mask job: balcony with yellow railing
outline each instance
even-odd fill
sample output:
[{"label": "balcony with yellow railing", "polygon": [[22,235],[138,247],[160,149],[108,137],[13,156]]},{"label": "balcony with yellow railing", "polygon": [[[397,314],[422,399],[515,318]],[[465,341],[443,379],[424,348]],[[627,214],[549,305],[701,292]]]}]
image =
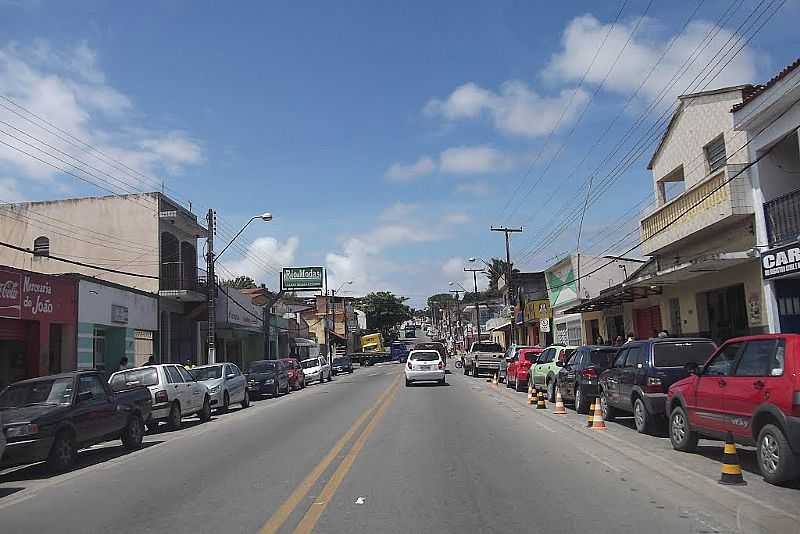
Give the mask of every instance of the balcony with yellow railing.
[{"label": "balcony with yellow railing", "polygon": [[706,179],[644,217],[640,223],[640,230],[642,243],[642,252],[647,255],[653,254],[680,241],[690,237],[700,237],[718,226],[733,222],[753,214],[752,192],[748,175],[745,171],[728,182],[729,177],[736,175],[742,165],[727,165],[723,171]]}]

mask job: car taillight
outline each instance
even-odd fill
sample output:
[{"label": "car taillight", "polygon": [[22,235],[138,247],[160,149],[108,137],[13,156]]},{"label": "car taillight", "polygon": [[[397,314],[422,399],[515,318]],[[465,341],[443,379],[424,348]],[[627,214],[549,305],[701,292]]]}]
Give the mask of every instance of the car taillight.
[{"label": "car taillight", "polygon": [[589,367],[581,371],[581,375],[583,378],[590,379],[595,379],[598,377],[598,373],[596,369],[592,367]]},{"label": "car taillight", "polygon": [[443,369],[444,366],[442,361],[439,361],[438,366],[438,367],[440,370]]},{"label": "car taillight", "polygon": [[793,397],[792,412],[792,416],[796,417],[800,417],[800,391],[795,391]]},{"label": "car taillight", "polygon": [[648,377],[647,382],[645,386],[645,393],[659,393],[663,392],[662,383],[660,378],[656,377]]},{"label": "car taillight", "polygon": [[411,370],[412,368],[412,363],[409,361],[407,364],[408,369]]},{"label": "car taillight", "polygon": [[163,403],[168,402],[168,396],[166,391],[165,390],[161,390],[155,393],[155,402],[158,403]]}]

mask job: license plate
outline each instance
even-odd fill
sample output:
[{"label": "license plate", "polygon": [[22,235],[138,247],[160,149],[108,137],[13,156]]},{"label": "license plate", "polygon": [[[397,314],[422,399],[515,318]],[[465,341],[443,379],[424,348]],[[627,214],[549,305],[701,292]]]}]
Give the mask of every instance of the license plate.
[{"label": "license plate", "polygon": [[428,371],[432,369],[432,366],[421,366],[421,370],[426,371]]}]

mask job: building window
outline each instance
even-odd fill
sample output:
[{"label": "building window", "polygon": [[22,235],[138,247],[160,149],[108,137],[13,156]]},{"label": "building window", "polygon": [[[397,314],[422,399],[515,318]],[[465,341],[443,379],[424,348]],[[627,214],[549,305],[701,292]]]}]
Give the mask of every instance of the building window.
[{"label": "building window", "polygon": [[708,144],[704,148],[709,169],[709,174],[721,168],[726,164],[727,158],[724,140],[724,136],[720,134],[720,136]]},{"label": "building window", "polygon": [[685,190],[685,181],[683,164],[666,176],[658,180],[658,188],[657,193],[659,205],[663,205],[673,200],[682,194]]},{"label": "building window", "polygon": [[44,236],[40,236],[35,239],[33,245],[33,250],[34,256],[39,257],[49,257],[49,239]]}]

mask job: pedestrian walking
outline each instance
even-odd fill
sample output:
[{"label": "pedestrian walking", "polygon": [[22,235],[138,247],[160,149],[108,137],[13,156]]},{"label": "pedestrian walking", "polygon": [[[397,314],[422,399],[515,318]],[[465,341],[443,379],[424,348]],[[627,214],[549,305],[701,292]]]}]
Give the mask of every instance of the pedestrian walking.
[{"label": "pedestrian walking", "polygon": [[635,337],[633,333],[628,333],[626,343],[628,343],[634,341],[635,341]]},{"label": "pedestrian walking", "polygon": [[117,371],[121,371],[127,369],[128,365],[128,359],[125,355],[120,359],[118,367]]},{"label": "pedestrian walking", "polygon": [[603,337],[599,335],[596,337],[595,344],[598,345],[602,345],[605,343],[603,338],[601,338]]},{"label": "pedestrian walking", "polygon": [[623,339],[621,335],[617,335],[614,341],[614,342],[613,346],[617,346],[616,347],[623,345]]},{"label": "pedestrian walking", "polygon": [[657,334],[658,339],[659,338],[664,338],[669,337],[669,333],[668,330],[664,329]]},{"label": "pedestrian walking", "polygon": [[156,364],[154,356],[151,355],[145,363],[144,365],[147,366],[155,365]]}]

